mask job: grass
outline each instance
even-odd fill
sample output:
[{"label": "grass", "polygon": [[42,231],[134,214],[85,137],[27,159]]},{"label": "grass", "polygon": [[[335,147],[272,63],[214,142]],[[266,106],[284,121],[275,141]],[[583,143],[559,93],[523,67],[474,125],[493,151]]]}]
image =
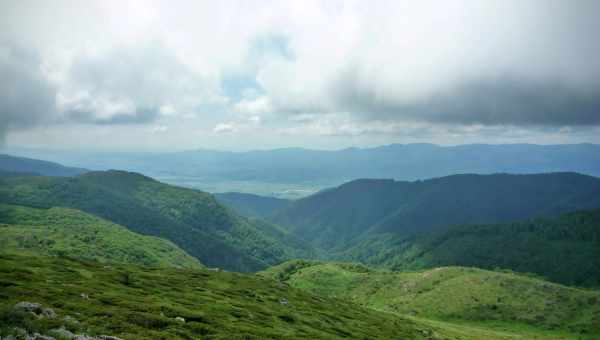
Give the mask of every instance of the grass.
[{"label": "grass", "polygon": [[306,261],[290,261],[265,271],[263,275],[277,279],[290,285],[318,295],[345,299],[370,308],[422,318],[468,325],[489,329],[518,331],[535,329],[537,333],[568,334],[572,337],[595,339],[600,335],[600,292],[573,288],[509,272],[496,272],[464,267],[445,267],[415,272],[395,272],[371,269],[363,265]]},{"label": "grass", "polygon": [[[303,291],[261,276],[199,269],[152,268],[118,264],[110,265],[58,257],[42,257],[1,254],[0,262],[0,335],[6,335],[16,326],[47,334],[48,330],[62,326],[74,332],[112,335],[127,339],[263,339],[267,338],[288,339],[300,338],[315,339],[351,338],[356,339],[475,339],[471,337],[460,337],[438,325],[432,325],[393,314],[368,309],[338,299],[317,297]],[[53,309],[59,316],[54,319],[40,319],[15,312],[11,308],[19,301],[37,302]],[[79,320],[78,324],[66,323],[63,319],[67,315]],[[187,322],[178,322],[175,317],[183,317]],[[90,298],[81,298],[84,293]]]},{"label": "grass", "polygon": [[136,264],[147,266],[161,266],[198,268],[202,266],[199,261],[189,255],[169,241],[155,237],[136,234],[121,226],[74,209],[62,208],[39,209],[26,207],[0,204],[0,248],[5,252],[25,252],[42,255],[67,256],[102,262],[120,262]]}]

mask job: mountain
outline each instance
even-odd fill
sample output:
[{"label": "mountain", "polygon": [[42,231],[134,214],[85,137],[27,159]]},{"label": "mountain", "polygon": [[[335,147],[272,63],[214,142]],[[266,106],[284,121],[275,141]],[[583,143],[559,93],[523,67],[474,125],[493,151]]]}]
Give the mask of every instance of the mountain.
[{"label": "mountain", "polygon": [[290,261],[267,270],[261,274],[276,279],[295,287],[325,297],[334,297],[354,302],[367,307],[384,311],[446,321],[472,323],[493,326],[500,326],[504,329],[518,328],[523,325],[545,330],[563,331],[576,334],[579,339],[587,338],[594,339],[600,332],[600,292],[567,287],[538,279],[509,272],[494,272],[474,268],[454,267],[442,267],[425,271],[409,272],[396,272],[376,270],[357,264],[302,261]]},{"label": "mountain", "polygon": [[61,208],[40,209],[0,204],[0,247],[3,252],[24,252],[44,255],[65,256],[102,262],[119,262],[150,266],[197,268],[202,266],[198,261],[170,242],[159,238],[141,235],[131,232],[126,228],[77,210]]},{"label": "mountain", "polygon": [[0,202],[41,208],[66,207],[80,210],[108,220],[126,227],[134,232],[168,239],[208,266],[214,266],[237,271],[255,271],[291,258],[308,256],[307,250],[302,243],[285,231],[276,226],[260,220],[249,220],[236,214],[216,201],[212,195],[196,190],[177,187],[161,183],[148,177],[139,174],[113,170],[102,172],[90,172],[74,177],[12,177],[0,178]]},{"label": "mountain", "polygon": [[439,232],[404,238],[391,234],[381,234],[366,240],[341,254],[340,258],[381,266],[396,270],[409,270],[454,265],[492,269],[503,268],[521,272],[535,273],[555,282],[571,285],[594,287],[600,287],[600,209],[570,213],[551,219],[534,219],[512,223],[456,226]]},{"label": "mountain", "polygon": [[291,195],[289,190],[293,189],[294,198],[327,187],[335,186],[359,178],[392,178],[398,180],[418,180],[464,173],[488,174],[504,172],[526,174],[548,172],[576,172],[600,177],[600,145],[588,144],[543,145],[523,144],[505,144],[501,145],[469,144],[453,146],[440,146],[432,144],[393,144],[371,148],[351,148],[333,151],[292,148],[258,151],[236,152],[205,150],[166,153],[90,152],[15,149],[10,151],[17,154],[100,170],[113,168],[139,172],[173,184],[196,187],[211,192],[240,191],[269,195]]},{"label": "mountain", "polygon": [[[51,335],[62,334],[64,339],[65,330],[76,334],[109,335],[124,339],[314,339],[455,339],[476,340],[474,336],[458,336],[455,330],[434,326],[415,320],[358,306],[342,300],[315,296],[272,280],[257,276],[202,269],[151,268],[116,264],[108,266],[99,263],[60,258],[0,254],[0,335],[6,340],[20,328],[25,332]],[[492,335],[486,339],[506,339]],[[90,339],[115,339],[98,336]],[[34,312],[24,312],[29,306]]]},{"label": "mountain", "polygon": [[272,197],[263,196],[245,193],[231,192],[219,193],[214,194],[215,198],[221,203],[248,217],[263,218],[267,218],[273,215],[276,211],[281,210],[290,204],[290,200]]},{"label": "mountain", "polygon": [[535,217],[550,216],[581,209],[590,209],[600,207],[600,179],[575,173],[550,173],[525,175],[496,174],[488,175],[456,175],[415,182],[370,179],[356,180],[296,201],[275,215],[272,220],[302,237],[313,245],[325,249],[342,250],[372,236],[385,233],[407,236],[416,233],[444,229],[450,225],[505,222]]},{"label": "mountain", "polygon": [[3,173],[16,173],[33,174],[49,176],[75,176],[87,172],[88,170],[81,168],[67,167],[56,163],[34,159],[12,156],[10,155],[0,154],[0,171]]}]

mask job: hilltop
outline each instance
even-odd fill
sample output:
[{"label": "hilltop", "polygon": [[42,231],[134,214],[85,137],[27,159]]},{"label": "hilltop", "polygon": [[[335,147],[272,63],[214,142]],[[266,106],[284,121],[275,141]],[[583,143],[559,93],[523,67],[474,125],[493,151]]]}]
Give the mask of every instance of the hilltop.
[{"label": "hilltop", "polygon": [[511,272],[494,272],[474,268],[446,267],[414,272],[395,272],[372,269],[362,265],[343,263],[331,263],[299,260],[287,262],[264,271],[264,275],[320,296],[345,299],[373,309],[451,322],[464,322],[489,326],[493,322],[504,327],[515,329],[525,325],[543,330],[565,331],[583,336],[600,333],[600,292],[572,288]]},{"label": "hilltop", "polygon": [[4,173],[12,173],[33,174],[49,176],[75,176],[87,172],[88,170],[81,168],[71,167],[67,167],[57,163],[35,159],[13,156],[4,154],[0,154],[0,171]]}]

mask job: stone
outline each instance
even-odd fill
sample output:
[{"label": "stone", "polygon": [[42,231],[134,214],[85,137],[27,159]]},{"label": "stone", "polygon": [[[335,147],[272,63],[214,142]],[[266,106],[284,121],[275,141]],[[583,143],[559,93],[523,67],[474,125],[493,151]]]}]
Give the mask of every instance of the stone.
[{"label": "stone", "polygon": [[185,323],[186,322],[184,318],[179,316],[174,318],[176,319],[175,320],[179,322]]},{"label": "stone", "polygon": [[16,304],[13,308],[17,310],[21,310],[27,312],[31,312],[37,314],[41,312],[42,310],[42,305],[38,303],[33,303],[24,301]]},{"label": "stone", "polygon": [[48,332],[54,335],[55,335],[60,338],[72,339],[75,338],[75,334],[67,330],[64,326],[58,329],[53,329]]},{"label": "stone", "polygon": [[288,305],[289,303],[289,301],[284,297],[280,299],[279,302],[282,305]]}]

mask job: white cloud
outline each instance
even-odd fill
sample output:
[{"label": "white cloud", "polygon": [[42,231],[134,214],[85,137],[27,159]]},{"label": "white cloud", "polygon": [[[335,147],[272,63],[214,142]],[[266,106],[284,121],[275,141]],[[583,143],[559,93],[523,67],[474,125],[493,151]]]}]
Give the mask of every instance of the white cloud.
[{"label": "white cloud", "polygon": [[232,123],[219,123],[213,128],[213,132],[216,133],[220,134],[221,133],[232,133],[237,131],[237,130],[236,126]]}]

